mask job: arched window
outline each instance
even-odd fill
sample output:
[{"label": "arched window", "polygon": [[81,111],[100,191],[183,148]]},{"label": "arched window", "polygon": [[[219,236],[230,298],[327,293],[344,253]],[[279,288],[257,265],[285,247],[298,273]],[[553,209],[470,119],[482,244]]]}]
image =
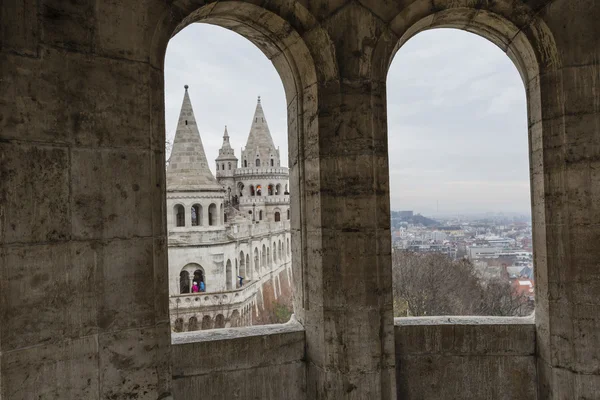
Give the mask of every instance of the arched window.
[{"label": "arched window", "polygon": [[257,274],[258,276],[260,266],[259,255],[259,253],[258,248],[255,248],[254,253],[254,267],[255,271]]},{"label": "arched window", "polygon": [[250,196],[255,196],[255,187],[252,185],[250,185],[249,188]]},{"label": "arched window", "polygon": [[256,194],[257,196],[261,196],[262,192],[262,187],[261,185],[257,185],[256,188]]},{"label": "arched window", "polygon": [[232,290],[232,278],[233,280],[232,271],[232,265],[230,260],[228,258],[226,265],[226,290]]},{"label": "arched window", "polygon": [[259,210],[259,220],[261,220],[262,222],[263,218],[263,211],[261,210]]},{"label": "arched window", "polygon": [[286,183],[285,188],[284,195],[289,195],[288,185]]},{"label": "arched window", "polygon": [[266,266],[266,264],[267,250],[265,245],[263,245],[262,248],[261,264],[261,268],[264,269]]},{"label": "arched window", "polygon": [[180,294],[189,293],[190,293],[191,289],[189,272],[187,271],[181,271],[180,274]]},{"label": "arched window", "polygon": [[269,184],[268,187],[268,195],[271,196],[274,194],[274,188],[273,184]]},{"label": "arched window", "polygon": [[174,209],[175,211],[176,226],[179,227],[184,227],[185,225],[185,210],[183,206],[184,205],[176,205]]},{"label": "arched window", "polygon": [[277,184],[275,188],[275,195],[281,195],[281,184]]},{"label": "arched window", "polygon": [[256,159],[256,167],[260,167],[260,159]]},{"label": "arched window", "polygon": [[231,170],[231,162],[228,162],[228,170]]},{"label": "arched window", "polygon": [[290,209],[287,209],[287,220],[290,220]]},{"label": "arched window", "polygon": [[192,226],[201,226],[202,224],[202,207],[198,204],[196,204],[192,206],[191,211],[191,222]]},{"label": "arched window", "polygon": [[273,168],[274,164],[274,160],[272,158],[270,161],[270,164]]},{"label": "arched window", "polygon": [[220,220],[220,223],[221,225],[224,224],[225,221],[224,208],[223,204],[220,205],[220,210],[219,214],[221,222]]},{"label": "arched window", "polygon": [[247,167],[247,160],[244,160],[244,167]]},{"label": "arched window", "polygon": [[275,222],[280,222],[280,212],[275,212],[274,217]]},{"label": "arched window", "polygon": [[214,203],[209,206],[208,213],[208,224],[209,226],[213,226],[217,224],[218,222],[217,207]]},{"label": "arched window", "polygon": [[274,264],[277,260],[277,246],[276,242],[273,242],[273,247],[272,245],[273,251],[272,255],[273,257],[273,262]]}]

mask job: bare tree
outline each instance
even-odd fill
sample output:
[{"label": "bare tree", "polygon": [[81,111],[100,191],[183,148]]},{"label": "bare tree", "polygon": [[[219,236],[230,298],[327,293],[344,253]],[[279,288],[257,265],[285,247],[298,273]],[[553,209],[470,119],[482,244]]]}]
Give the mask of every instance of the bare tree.
[{"label": "bare tree", "polygon": [[399,316],[409,314],[415,316],[454,315],[522,315],[527,312],[527,297],[516,292],[509,283],[500,281],[482,282],[476,273],[472,263],[466,259],[452,260],[444,254],[430,253],[423,254],[403,251],[397,251],[393,255],[394,300],[396,312]]}]

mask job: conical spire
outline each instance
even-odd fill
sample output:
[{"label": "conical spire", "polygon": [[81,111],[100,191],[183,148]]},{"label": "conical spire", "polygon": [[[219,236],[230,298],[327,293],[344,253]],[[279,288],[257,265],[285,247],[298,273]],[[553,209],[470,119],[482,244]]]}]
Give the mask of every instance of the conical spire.
[{"label": "conical spire", "polygon": [[258,97],[257,104],[248,139],[246,145],[246,151],[252,151],[259,149],[261,153],[271,153],[275,148],[273,140],[271,136],[261,103],[260,95]]},{"label": "conical spire", "polygon": [[226,125],[223,137],[223,142],[222,146],[219,150],[219,155],[216,160],[218,161],[227,160],[233,160],[237,161],[237,159],[234,154],[234,151],[230,144],[229,137],[227,129]]},{"label": "conical spire", "polygon": [[194,115],[188,92],[188,86],[185,84],[185,93],[173,145],[166,176],[167,178],[167,190],[172,191],[223,190],[214,177],[208,166],[207,160]]}]

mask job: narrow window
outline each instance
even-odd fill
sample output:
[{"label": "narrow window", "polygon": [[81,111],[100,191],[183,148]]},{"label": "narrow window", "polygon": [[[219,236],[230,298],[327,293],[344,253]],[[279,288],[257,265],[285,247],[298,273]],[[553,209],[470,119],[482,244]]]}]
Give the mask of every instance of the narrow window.
[{"label": "narrow window", "polygon": [[288,208],[287,213],[287,218],[289,221],[290,217],[290,211]]},{"label": "narrow window", "polygon": [[255,163],[257,167],[260,167],[260,159],[256,159],[256,163]]},{"label": "narrow window", "polygon": [[190,279],[189,272],[185,271],[181,271],[180,276],[180,294],[190,293]]},{"label": "narrow window", "polygon": [[228,170],[231,170],[231,162],[229,162],[228,165]]},{"label": "narrow window", "polygon": [[279,222],[280,220],[280,212],[275,212],[275,222]]},{"label": "narrow window", "polygon": [[256,194],[257,196],[261,196],[262,194],[262,189],[261,185],[257,185],[256,188]]},{"label": "narrow window", "polygon": [[192,206],[191,211],[191,218],[192,226],[200,226],[201,224],[201,206],[198,204],[196,204]]},{"label": "narrow window", "polygon": [[218,220],[217,213],[217,207],[214,203],[209,206],[208,213],[208,222],[209,226],[213,226],[217,224]]},{"label": "narrow window", "polygon": [[244,167],[247,167],[247,160],[244,160]]},{"label": "narrow window", "polygon": [[176,205],[175,207],[176,221],[176,226],[179,227],[184,227],[185,225],[185,210],[183,206],[181,205]]},{"label": "narrow window", "polygon": [[259,212],[259,220],[263,220],[263,212],[261,209]]},{"label": "narrow window", "polygon": [[274,166],[274,161],[272,158],[270,161],[271,166]]}]

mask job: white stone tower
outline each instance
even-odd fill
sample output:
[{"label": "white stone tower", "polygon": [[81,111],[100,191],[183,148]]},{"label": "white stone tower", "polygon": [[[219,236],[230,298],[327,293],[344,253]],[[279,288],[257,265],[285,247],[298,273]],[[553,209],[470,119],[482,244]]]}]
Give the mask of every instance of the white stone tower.
[{"label": "white stone tower", "polygon": [[225,190],[214,177],[208,166],[207,160],[194,115],[188,92],[188,87],[186,84],[184,97],[177,128],[166,174],[167,182],[167,207],[171,210],[168,214],[168,222],[169,230],[181,231],[198,230],[216,230],[223,229],[223,203],[225,199]]},{"label": "white stone tower", "polygon": [[281,166],[279,149],[275,147],[265,116],[259,95],[246,146],[241,153],[241,166],[235,171],[236,191],[238,198],[240,211],[251,216],[255,222],[277,222],[289,219],[289,196],[288,189],[289,169]]},{"label": "white stone tower", "polygon": [[[219,155],[216,160],[216,177],[218,181],[226,190],[226,199],[229,201],[235,200],[236,193],[235,190],[235,185],[234,172],[237,167],[238,160],[234,153],[234,151],[230,144],[227,126],[225,127],[222,146],[219,150]],[[232,202],[236,204],[236,201]]]}]

